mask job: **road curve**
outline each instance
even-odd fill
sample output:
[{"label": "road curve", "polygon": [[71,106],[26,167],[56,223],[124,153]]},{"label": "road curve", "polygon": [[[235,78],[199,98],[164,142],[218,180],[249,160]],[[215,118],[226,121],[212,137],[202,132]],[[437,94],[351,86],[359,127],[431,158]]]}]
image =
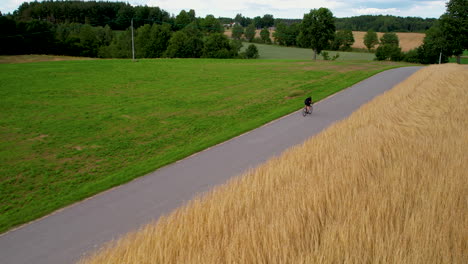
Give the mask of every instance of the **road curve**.
[{"label": "road curve", "polygon": [[6,233],[0,236],[0,262],[4,264],[53,264],[74,263],[82,256],[103,244],[160,217],[183,204],[197,194],[204,192],[216,185],[224,183],[230,178],[262,163],[273,156],[278,155],[291,146],[301,143],[329,126],[336,121],[344,119],[363,104],[404,80],[423,67],[406,67],[386,71],[376,75],[315,104],[312,116],[302,117],[298,111],[247,133],[201,152],[135,180],[58,211],[48,216]]}]

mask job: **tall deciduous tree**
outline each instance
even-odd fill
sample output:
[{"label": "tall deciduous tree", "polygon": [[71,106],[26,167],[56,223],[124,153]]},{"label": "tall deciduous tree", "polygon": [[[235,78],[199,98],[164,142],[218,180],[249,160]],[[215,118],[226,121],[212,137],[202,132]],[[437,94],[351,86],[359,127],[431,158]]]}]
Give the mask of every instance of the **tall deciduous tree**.
[{"label": "tall deciduous tree", "polygon": [[440,17],[440,23],[441,29],[447,41],[449,48],[450,55],[457,55],[457,62],[460,63],[460,57],[464,50],[468,48],[468,0],[450,0],[447,4],[447,9],[445,14]]},{"label": "tall deciduous tree", "polygon": [[256,28],[254,24],[255,23],[251,23],[246,29],[244,34],[246,39],[250,42],[253,42],[251,41],[255,38],[256,32]]},{"label": "tall deciduous tree", "polygon": [[184,10],[181,10],[179,14],[179,15],[176,16],[174,26],[176,30],[178,30],[182,29],[186,26],[192,22],[191,16]]},{"label": "tall deciduous tree", "polygon": [[165,55],[172,58],[198,58],[202,55],[203,45],[202,34],[194,24],[193,26],[194,21],[182,30],[175,32],[169,41],[167,49]]},{"label": "tall deciduous tree", "polygon": [[314,60],[316,60],[318,54],[328,45],[329,41],[334,38],[335,31],[334,18],[332,12],[326,8],[312,9],[309,14],[305,14],[301,26],[301,31],[300,38],[303,38],[306,42],[310,43],[310,47],[314,50]]},{"label": "tall deciduous tree", "polygon": [[364,44],[367,48],[369,52],[375,47],[375,45],[379,44],[377,33],[373,30],[371,29],[369,30],[368,30],[364,37]]},{"label": "tall deciduous tree", "polygon": [[394,33],[385,33],[380,40],[380,45],[377,49],[375,54],[378,61],[379,60],[386,60],[399,61],[404,58],[403,57],[401,52],[401,48],[399,46],[399,41],[398,36]]},{"label": "tall deciduous tree", "polygon": [[399,46],[399,39],[396,33],[391,32],[389,33],[385,33],[380,40],[381,45],[386,45],[386,44],[390,45],[394,45]]},{"label": "tall deciduous tree", "polygon": [[354,43],[354,38],[353,34],[351,30],[339,30],[341,31],[337,31],[334,39],[331,46],[332,50],[340,50],[347,51],[351,50],[351,47]]},{"label": "tall deciduous tree", "polygon": [[447,62],[448,60],[447,54],[450,54],[449,48],[447,44],[447,41],[445,37],[438,24],[437,24],[431,28],[427,31],[422,45],[417,48],[418,62],[424,64],[432,64],[440,62],[443,63]]},{"label": "tall deciduous tree", "polygon": [[260,33],[261,38],[264,43],[270,44],[272,42],[270,36],[270,32],[267,28],[263,28]]},{"label": "tall deciduous tree", "polygon": [[217,19],[212,15],[208,15],[203,19],[201,19],[200,24],[202,31],[209,33],[223,33],[224,31],[224,29],[218,19]]},{"label": "tall deciduous tree", "polygon": [[274,18],[273,15],[269,14],[265,14],[262,19],[262,23],[263,25],[261,26],[266,27],[271,27],[273,26],[275,21],[274,22]]},{"label": "tall deciduous tree", "polygon": [[230,46],[229,39],[224,34],[220,33],[213,33],[207,37],[204,43],[203,52],[203,57],[208,58],[232,58],[237,56],[237,52],[234,47]]},{"label": "tall deciduous tree", "polygon": [[236,23],[233,28],[232,31],[232,37],[235,39],[240,39],[244,33],[244,29],[240,24]]}]

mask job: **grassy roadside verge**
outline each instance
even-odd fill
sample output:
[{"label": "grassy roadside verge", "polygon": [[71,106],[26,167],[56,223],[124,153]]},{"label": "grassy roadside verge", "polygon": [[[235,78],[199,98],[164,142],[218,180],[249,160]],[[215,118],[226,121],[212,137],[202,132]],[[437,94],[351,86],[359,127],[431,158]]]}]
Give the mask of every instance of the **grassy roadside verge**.
[{"label": "grassy roadside verge", "polygon": [[215,144],[226,140],[300,108],[305,95],[312,94],[315,100],[319,100],[381,71],[404,65],[391,63],[283,61],[269,60],[162,60],[142,60],[136,64],[126,60],[64,61],[0,65],[0,164],[0,232],[34,219],[114,186],[121,184]]},{"label": "grassy roadside verge", "polygon": [[468,66],[453,65],[428,66],[388,92],[363,106],[348,118],[333,125],[329,129],[245,174],[178,209],[169,215],[104,247],[94,255],[84,260],[80,264],[143,263],[422,263],[466,263],[468,213],[466,172],[468,168],[466,153],[468,146],[468,121],[465,117],[468,110],[466,88],[468,80]]}]

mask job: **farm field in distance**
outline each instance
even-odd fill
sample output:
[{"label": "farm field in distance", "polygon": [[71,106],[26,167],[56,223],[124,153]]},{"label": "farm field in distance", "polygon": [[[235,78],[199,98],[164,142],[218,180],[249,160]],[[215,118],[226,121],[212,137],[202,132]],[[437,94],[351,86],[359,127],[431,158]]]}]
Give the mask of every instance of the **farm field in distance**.
[{"label": "farm field in distance", "polygon": [[[407,52],[418,47],[423,44],[424,36],[425,38],[425,33],[398,32],[396,32],[399,39],[399,45],[403,52]],[[367,49],[364,43],[364,37],[367,32],[357,31],[353,31],[353,36],[355,40],[354,44],[353,44],[352,48]],[[383,35],[385,33],[377,32],[379,40]],[[375,48],[379,47],[377,45]]]},{"label": "farm field in distance", "polygon": [[389,91],[367,103],[347,118],[334,124],[314,137],[221,186],[193,200],[157,221],[108,244],[79,262],[83,264],[157,263],[405,263],[466,263],[468,214],[466,173],[468,169],[466,151],[468,147],[468,109],[466,87],[468,80],[468,66],[452,64],[430,66],[422,69]]},{"label": "farm field in distance", "polygon": [[85,60],[44,62],[13,64],[0,64],[0,191],[0,232],[42,216],[62,207],[155,170],[160,167],[259,126],[302,107],[304,97],[311,94],[316,101],[384,70],[407,65],[387,62],[374,62],[263,60],[159,59],[134,62],[130,60]]},{"label": "farm field in distance", "polygon": [[[426,33],[416,33],[400,32],[396,32],[399,39],[399,44],[403,52],[406,52],[412,49],[419,47],[423,42]],[[353,43],[352,48],[362,49],[366,49],[364,42],[364,37],[367,32],[357,31],[353,31],[353,36],[355,40],[354,45]],[[233,31],[229,30],[226,30],[225,33],[227,36],[231,37]],[[384,33],[380,32],[377,32],[378,38],[380,39]],[[270,30],[270,37],[274,40],[273,36],[274,30]],[[256,30],[256,37],[260,37],[260,30]],[[378,47],[377,45],[374,49]],[[340,54],[342,53],[344,52],[340,52]]]},{"label": "farm field in distance", "polygon": [[[313,59],[313,53],[312,49],[293,47],[288,47],[276,45],[261,44],[253,43],[257,48],[259,52],[259,59],[276,59],[278,60],[283,59],[308,60]],[[370,62],[374,60],[375,56],[374,53],[360,52],[353,52],[331,51],[325,51],[328,52],[330,57],[332,57],[339,52],[339,58],[335,61],[366,61]],[[242,50],[244,50],[252,43],[243,42]],[[322,60],[323,56],[318,55],[316,60]]]}]

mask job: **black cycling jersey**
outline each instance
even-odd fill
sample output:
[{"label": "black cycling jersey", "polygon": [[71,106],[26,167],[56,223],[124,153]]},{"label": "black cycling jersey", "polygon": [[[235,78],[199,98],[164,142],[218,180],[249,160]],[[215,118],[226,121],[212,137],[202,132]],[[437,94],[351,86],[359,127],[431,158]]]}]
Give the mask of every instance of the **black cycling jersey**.
[{"label": "black cycling jersey", "polygon": [[312,102],[312,101],[311,97],[307,97],[309,98],[306,98],[304,102],[306,104],[304,105],[310,106]]}]

